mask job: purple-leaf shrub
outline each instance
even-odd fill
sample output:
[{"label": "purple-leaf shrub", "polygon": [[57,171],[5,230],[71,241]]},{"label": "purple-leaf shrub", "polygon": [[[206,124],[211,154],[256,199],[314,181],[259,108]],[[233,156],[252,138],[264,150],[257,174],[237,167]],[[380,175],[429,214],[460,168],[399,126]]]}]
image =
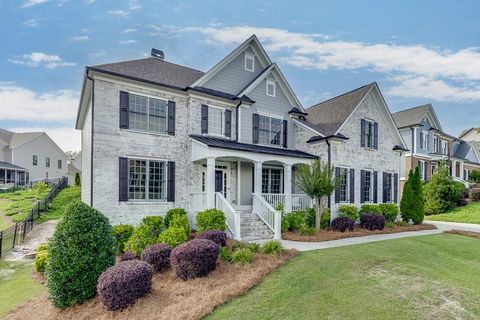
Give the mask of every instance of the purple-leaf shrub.
[{"label": "purple-leaf shrub", "polygon": [[172,249],[169,245],[165,244],[155,244],[148,247],[142,252],[141,256],[141,260],[151,265],[156,272],[160,272],[164,269],[169,265],[169,259]]},{"label": "purple-leaf shrub", "polygon": [[203,277],[215,269],[217,260],[219,253],[219,246],[213,241],[205,239],[194,239],[176,247],[172,252],[170,258],[170,264],[178,277],[183,280],[186,280],[190,278]]},{"label": "purple-leaf shrub", "polygon": [[134,303],[140,298],[144,297],[151,289],[152,283],[152,271],[150,266],[145,262],[137,260],[125,261],[107,269],[99,278],[97,286],[97,292],[100,300],[105,307],[109,310],[118,310],[123,309]]},{"label": "purple-leaf shrub", "polygon": [[338,217],[333,220],[331,224],[332,229],[335,230],[339,231],[344,232],[348,229],[348,230],[353,231],[354,227],[354,221],[350,218],[345,216],[343,217]]},{"label": "purple-leaf shrub", "polygon": [[385,218],[383,215],[377,214],[363,214],[365,215],[361,215],[360,221],[362,227],[367,229],[371,231],[378,230],[383,230],[385,226]]},{"label": "purple-leaf shrub", "polygon": [[136,260],[137,258],[136,254],[133,252],[127,252],[123,253],[120,257],[120,261],[123,261]]},{"label": "purple-leaf shrub", "polygon": [[216,243],[217,245],[222,246],[226,246],[227,236],[226,232],[219,230],[208,230],[201,233],[197,238],[210,240]]}]

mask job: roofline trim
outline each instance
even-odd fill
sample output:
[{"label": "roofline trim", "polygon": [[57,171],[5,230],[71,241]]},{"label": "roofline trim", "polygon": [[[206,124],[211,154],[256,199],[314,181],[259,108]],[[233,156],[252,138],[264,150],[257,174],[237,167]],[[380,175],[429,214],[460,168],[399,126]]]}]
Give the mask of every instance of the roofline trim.
[{"label": "roofline trim", "polygon": [[308,130],[313,133],[322,136],[326,136],[317,130],[313,128],[312,128],[301,121],[295,118],[292,118],[292,122],[298,124],[307,130]]}]

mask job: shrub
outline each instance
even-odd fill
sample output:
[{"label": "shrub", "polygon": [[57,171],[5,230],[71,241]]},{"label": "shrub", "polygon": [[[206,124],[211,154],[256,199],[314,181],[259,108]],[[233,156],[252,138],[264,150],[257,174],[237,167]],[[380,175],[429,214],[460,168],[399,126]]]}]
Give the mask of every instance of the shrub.
[{"label": "shrub", "polygon": [[473,201],[480,201],[480,188],[471,188],[469,192],[469,198]]},{"label": "shrub", "polygon": [[219,253],[220,259],[226,262],[231,262],[232,258],[232,252],[226,247],[220,247],[219,249]]},{"label": "shrub", "polygon": [[298,231],[299,231],[300,235],[315,235],[316,231],[315,227],[310,227],[305,224],[303,225],[302,225]]},{"label": "shrub", "polygon": [[188,236],[184,228],[182,227],[177,227],[172,225],[160,234],[158,238],[158,242],[170,245],[173,248],[187,241],[188,240]]},{"label": "shrub", "polygon": [[48,250],[48,243],[43,243],[41,244],[40,244],[38,249],[37,252],[45,251]]},{"label": "shrub", "polygon": [[265,242],[261,247],[261,252],[272,255],[280,255],[283,253],[284,249],[280,242],[276,240],[272,240]]},{"label": "shrub", "polygon": [[77,185],[77,187],[81,185],[81,181],[80,174],[78,171],[75,175],[75,179],[74,181],[76,187]]},{"label": "shrub", "polygon": [[169,224],[169,227],[180,227],[184,229],[187,236],[187,237],[190,235],[191,231],[190,224],[187,215],[179,214],[175,214],[171,220]]},{"label": "shrub", "polygon": [[453,209],[456,203],[462,196],[463,190],[464,189],[463,184],[457,185],[450,175],[445,165],[442,164],[432,176],[430,181],[426,183],[424,188],[425,206],[425,213],[430,214],[439,214],[447,212]]},{"label": "shrub", "polygon": [[249,243],[248,248],[250,250],[254,253],[256,253],[260,251],[260,244],[255,242],[251,242],[253,243]]},{"label": "shrub", "polygon": [[255,257],[254,253],[249,249],[247,248],[243,248],[233,252],[231,256],[231,262],[235,263],[239,263],[244,265],[250,263],[254,261]]},{"label": "shrub", "polygon": [[469,174],[469,181],[476,183],[480,183],[480,170],[472,170]]},{"label": "shrub", "polygon": [[173,249],[170,258],[170,263],[177,276],[181,279],[186,280],[190,278],[203,277],[215,269],[220,247],[212,241],[205,239],[194,239],[183,244]]},{"label": "shrub", "polygon": [[34,263],[35,269],[38,272],[43,273],[41,274],[45,273],[46,268],[48,261],[48,251],[44,250],[42,251],[38,251],[35,257]]},{"label": "shrub", "polygon": [[363,227],[371,231],[378,230],[383,230],[385,226],[385,218],[383,215],[377,214],[365,214],[360,217],[361,225]]},{"label": "shrub", "polygon": [[32,189],[36,192],[37,196],[41,196],[42,194],[46,192],[48,186],[45,182],[41,181],[42,182],[38,182],[33,185]]},{"label": "shrub", "polygon": [[[310,209],[296,211],[283,215],[282,220],[282,232],[295,230],[301,233],[311,233],[311,228],[315,228],[315,209],[309,208]],[[327,207],[322,215],[321,222],[321,228],[324,229],[329,227],[330,223],[330,212]]]},{"label": "shrub", "polygon": [[217,230],[226,231],[226,219],[224,214],[222,211],[215,209],[208,209],[198,213],[196,217],[196,227],[198,232],[202,232],[208,230]]},{"label": "shrub", "polygon": [[[326,208],[323,213],[321,218],[320,227],[322,229],[326,229],[331,226],[330,225],[331,213],[329,208]],[[316,210],[312,209],[308,209],[311,210],[314,214]],[[314,222],[313,225],[311,226],[314,226]],[[315,218],[315,216],[312,217]],[[310,227],[310,224],[309,225]]]},{"label": "shrub", "polygon": [[112,228],[104,215],[80,201],[75,201],[66,208],[65,216],[58,224],[48,248],[49,260],[46,268],[47,284],[50,299],[55,307],[64,308],[75,304],[84,302],[95,294],[97,281],[100,274],[115,263],[115,240],[112,234]]},{"label": "shrub", "polygon": [[400,205],[400,209],[402,218],[405,222],[409,222],[409,220],[412,220],[414,224],[422,224],[424,217],[424,204],[422,182],[421,184],[419,167],[417,166],[414,173],[411,169],[408,178],[403,189],[403,193]]},{"label": "shrub", "polygon": [[141,260],[151,265],[156,272],[160,272],[164,269],[169,265],[169,259],[172,249],[169,245],[163,244],[155,244],[148,247],[142,252],[141,256]]},{"label": "shrub", "polygon": [[288,215],[290,214],[284,214],[282,215],[281,226],[281,232],[286,232],[291,230],[290,219],[289,221]]},{"label": "shrub", "polygon": [[357,221],[359,217],[358,210],[358,209],[356,206],[352,205],[341,205],[340,207],[339,205],[338,212],[339,212],[338,217],[347,217],[354,221]]},{"label": "shrub", "polygon": [[364,214],[381,214],[381,209],[380,211],[379,205],[373,204],[363,204],[360,209],[359,212],[360,217]]},{"label": "shrub", "polygon": [[152,237],[158,237],[158,236],[165,228],[165,227],[162,216],[147,216],[142,219],[140,226],[141,225],[147,226],[152,234]]},{"label": "shrub", "polygon": [[386,221],[389,222],[393,223],[396,220],[399,213],[399,211],[397,205],[393,203],[389,203],[385,204],[379,204],[378,206],[380,210],[382,215],[384,216]]},{"label": "shrub", "polygon": [[216,230],[207,230],[202,233],[197,237],[201,239],[206,239],[210,240],[214,242],[220,246],[224,246],[226,245],[227,237],[226,233],[224,231]]},{"label": "shrub", "polygon": [[354,227],[354,221],[350,218],[345,216],[343,217],[339,217],[335,218],[332,222],[332,229],[335,230],[339,231],[344,232],[348,229],[348,230],[353,231]]},{"label": "shrub", "polygon": [[187,212],[184,209],[180,208],[174,208],[167,211],[164,222],[166,228],[168,228],[170,226],[170,222],[172,221],[174,216],[187,216]]},{"label": "shrub", "polygon": [[124,261],[135,260],[137,259],[137,255],[133,252],[127,252],[123,253],[120,257],[120,261]]},{"label": "shrub", "polygon": [[116,244],[117,254],[120,254],[124,252],[124,250],[125,244],[132,235],[134,231],[134,227],[131,225],[127,225],[119,224],[121,225],[117,225],[113,226],[112,231],[113,229],[113,234],[116,240]]},{"label": "shrub", "polygon": [[152,232],[149,226],[141,224],[140,226],[135,229],[132,235],[124,245],[124,251],[134,252],[138,256],[140,256],[141,252],[148,246],[156,243],[158,237],[155,237],[156,232]]},{"label": "shrub", "polygon": [[152,272],[151,268],[147,263],[137,260],[121,262],[117,265],[109,268],[103,272],[98,280],[97,291],[100,300],[105,307],[109,310],[118,310],[123,309],[133,304],[137,300],[145,296],[150,292],[152,284]]}]

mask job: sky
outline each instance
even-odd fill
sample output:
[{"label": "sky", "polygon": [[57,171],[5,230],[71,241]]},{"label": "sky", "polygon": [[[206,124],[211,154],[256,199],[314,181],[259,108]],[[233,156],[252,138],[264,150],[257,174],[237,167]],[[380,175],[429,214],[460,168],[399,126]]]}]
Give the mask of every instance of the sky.
[{"label": "sky", "polygon": [[252,34],[257,35],[272,60],[277,62],[302,104],[306,107],[372,82],[377,81],[391,112],[432,102],[445,132],[457,136],[463,129],[480,126],[480,1],[428,1],[338,1],[276,1],[270,0],[204,1],[66,0],[0,0],[0,127],[19,131],[45,131],[65,150],[80,150],[80,132],[74,129],[82,80],[85,66],[147,57],[152,47],[163,50],[167,61],[206,71]]}]

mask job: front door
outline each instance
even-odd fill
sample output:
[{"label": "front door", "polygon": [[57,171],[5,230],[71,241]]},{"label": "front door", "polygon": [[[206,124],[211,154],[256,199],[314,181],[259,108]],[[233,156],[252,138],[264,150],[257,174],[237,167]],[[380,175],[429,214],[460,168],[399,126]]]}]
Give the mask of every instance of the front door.
[{"label": "front door", "polygon": [[223,188],[224,183],[223,178],[223,171],[221,170],[216,170],[215,173],[215,192],[221,192],[225,197],[224,186]]}]

